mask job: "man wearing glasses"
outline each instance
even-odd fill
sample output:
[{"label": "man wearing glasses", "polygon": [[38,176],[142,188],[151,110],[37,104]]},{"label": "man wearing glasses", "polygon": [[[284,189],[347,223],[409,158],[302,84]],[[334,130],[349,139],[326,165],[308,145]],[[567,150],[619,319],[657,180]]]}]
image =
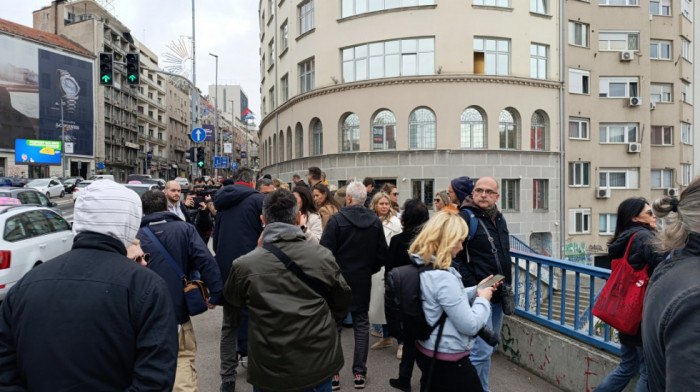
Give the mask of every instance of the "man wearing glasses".
[{"label": "man wearing glasses", "polygon": [[[470,190],[471,180],[467,177],[460,177],[452,181],[448,189],[451,201],[459,205],[460,214],[472,230],[474,225],[469,224],[475,218],[479,220],[474,233],[470,233],[463,245],[464,249],[455,258],[455,262],[464,282],[465,287],[473,286],[490,275],[502,273],[505,277],[504,283],[512,283],[511,273],[509,235],[506,220],[498,209],[497,204],[499,197],[498,183],[494,178],[482,176]],[[489,392],[488,382],[491,358],[494,348],[477,336],[474,346],[471,350],[470,360],[476,369],[485,392]],[[495,292],[491,300],[492,312],[487,324],[493,330],[500,333],[503,319],[503,311],[500,292]],[[490,239],[494,239],[492,247]]]}]

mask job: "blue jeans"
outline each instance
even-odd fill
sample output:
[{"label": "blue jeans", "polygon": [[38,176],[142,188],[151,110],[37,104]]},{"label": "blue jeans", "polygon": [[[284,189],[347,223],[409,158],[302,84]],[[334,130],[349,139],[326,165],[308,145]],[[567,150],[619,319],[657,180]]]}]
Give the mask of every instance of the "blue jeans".
[{"label": "blue jeans", "polygon": [[[329,380],[322,384],[314,388],[309,389],[299,392],[331,392],[332,390],[331,379],[329,379]],[[254,386],[253,389],[254,392],[264,392],[264,391]]]},{"label": "blue jeans", "polygon": [[635,392],[644,392],[648,391],[647,374],[643,354],[643,348],[639,346],[621,344],[621,362],[614,370],[605,377],[595,390],[597,392],[617,392],[622,391],[633,378],[639,373],[640,377],[636,385]]},{"label": "blue jeans", "polygon": [[[471,351],[470,359],[477,372],[483,388],[484,392],[490,392],[488,383],[491,360],[491,356],[496,348],[491,346],[480,338],[476,337],[474,345]],[[499,334],[501,329],[503,320],[503,311],[501,303],[495,304],[491,303],[491,314],[486,324],[488,326]]]}]

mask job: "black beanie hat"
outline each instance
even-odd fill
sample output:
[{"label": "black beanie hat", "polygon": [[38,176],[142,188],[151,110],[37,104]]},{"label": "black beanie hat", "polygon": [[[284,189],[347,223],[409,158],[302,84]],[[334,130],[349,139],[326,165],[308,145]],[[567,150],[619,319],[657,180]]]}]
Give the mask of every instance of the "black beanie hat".
[{"label": "black beanie hat", "polygon": [[467,196],[471,194],[474,188],[474,184],[470,177],[466,176],[461,176],[463,177],[456,178],[451,181],[451,185],[460,203],[462,203]]}]

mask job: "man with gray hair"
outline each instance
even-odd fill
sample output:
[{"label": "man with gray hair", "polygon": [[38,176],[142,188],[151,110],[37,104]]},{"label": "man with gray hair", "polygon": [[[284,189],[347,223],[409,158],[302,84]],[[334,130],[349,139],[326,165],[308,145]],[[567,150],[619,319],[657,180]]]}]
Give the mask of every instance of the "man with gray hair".
[{"label": "man with gray hair", "polygon": [[11,288],[0,310],[0,391],[61,391],[72,390],[95,391],[169,391],[173,389],[178,348],[177,329],[172,301],[165,282],[160,276],[127,257],[127,248],[135,237],[141,220],[142,204],[136,193],[115,182],[103,180],[95,182],[80,192],[75,204],[73,231],[76,236],[71,250],[31,270]]},{"label": "man with gray hair", "polygon": [[[371,285],[371,276],[384,266],[388,251],[382,224],[374,212],[364,207],[367,191],[362,182],[352,182],[346,186],[345,206],[329,219],[319,243],[326,247],[333,253],[340,268],[353,293],[352,304],[350,310],[352,317],[355,343],[352,370],[354,378],[354,387],[359,390],[365,387],[367,379],[367,369],[366,364],[369,345],[369,320],[368,315]],[[333,381],[333,390],[340,389],[339,376],[335,375]]]},{"label": "man with gray hair", "polygon": [[[250,317],[249,339],[250,357],[248,372],[248,382],[258,390],[269,392],[286,391],[330,390],[331,377],[343,367],[344,362],[340,339],[334,324],[344,317],[350,305],[352,294],[332,254],[328,249],[307,240],[298,225],[301,217],[295,196],[287,190],[279,189],[269,194],[264,201],[262,218],[265,225],[262,237],[263,246],[258,248],[234,261],[224,292],[226,299],[235,306],[248,308]],[[314,280],[311,286],[305,279]],[[285,333],[280,333],[282,325]]]}]

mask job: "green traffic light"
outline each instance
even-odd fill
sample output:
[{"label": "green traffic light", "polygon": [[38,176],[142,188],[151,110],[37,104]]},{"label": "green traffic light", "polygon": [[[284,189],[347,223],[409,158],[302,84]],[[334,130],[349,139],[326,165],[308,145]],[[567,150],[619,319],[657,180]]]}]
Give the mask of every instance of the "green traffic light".
[{"label": "green traffic light", "polygon": [[199,161],[197,164],[200,168],[204,166],[204,162],[203,161]]},{"label": "green traffic light", "polygon": [[102,76],[101,79],[102,79],[104,83],[108,83],[111,79],[110,76],[106,75]]},{"label": "green traffic light", "polygon": [[128,78],[131,82],[134,82],[136,78],[136,76],[134,75],[129,75]]}]

